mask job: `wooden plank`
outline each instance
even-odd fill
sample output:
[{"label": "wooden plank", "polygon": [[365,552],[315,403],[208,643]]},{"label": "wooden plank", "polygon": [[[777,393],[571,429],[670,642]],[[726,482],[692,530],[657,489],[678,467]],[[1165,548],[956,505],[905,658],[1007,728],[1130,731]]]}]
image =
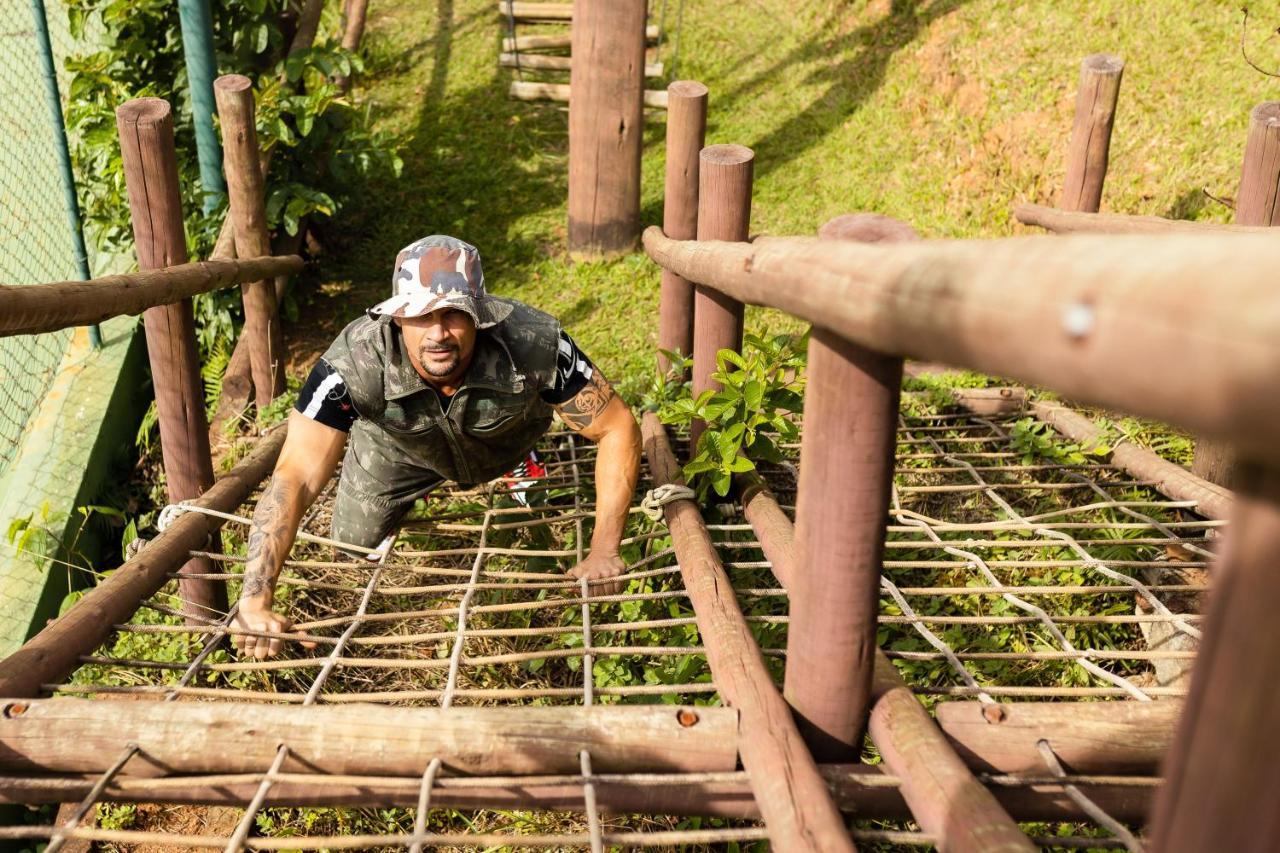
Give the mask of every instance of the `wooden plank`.
[{"label": "wooden plank", "polygon": [[[268,768],[282,743],[290,749],[284,771],[369,775],[404,775],[420,772],[436,757],[450,773],[502,775],[579,772],[581,750],[589,750],[595,772],[697,772],[733,770],[737,762],[738,713],[727,708],[654,706],[404,708],[379,705],[342,706],[332,705],[292,706],[257,704],[142,701],[113,703],[109,714],[103,714],[103,702],[60,697],[46,700],[0,702],[0,769],[9,772],[103,772],[129,743],[139,744],[142,753],[129,765],[132,775],[149,766],[171,773],[246,773]],[[216,732],[217,749],[210,749],[210,733]]]},{"label": "wooden plank", "polygon": [[[558,34],[545,34],[518,36],[514,39],[505,36],[502,43],[502,51],[506,52],[551,49],[562,49],[571,47],[571,36],[567,33],[562,35]],[[650,25],[645,28],[645,41],[654,42],[659,36],[659,28],[655,25]]]},{"label": "wooden plank", "polygon": [[993,706],[977,702],[940,702],[935,709],[937,723],[966,763],[985,772],[1040,774],[1047,771],[1037,749],[1037,741],[1047,739],[1068,772],[1084,774],[1152,774],[1173,742],[1175,726],[1184,706],[1180,699],[1148,702],[1125,701],[1105,702],[1014,702]]},{"label": "wooden plank", "polygon": [[[259,157],[252,80],[242,75],[222,75],[214,84],[221,130],[229,201],[229,215],[234,225],[237,257],[243,259],[271,256],[271,249],[265,209],[265,181]],[[258,409],[262,409],[286,389],[283,363],[284,341],[278,316],[274,280],[264,279],[242,284],[245,319],[241,335],[246,342]]]},{"label": "wooden plank", "polygon": [[779,308],[876,350],[955,365],[1042,386],[1081,402],[1161,420],[1200,434],[1232,440],[1261,459],[1280,459],[1280,396],[1274,393],[1275,376],[1280,374],[1280,313],[1275,311],[1274,269],[1280,268],[1280,242],[1269,235],[1115,237],[1111,236],[1029,237],[975,241],[931,241],[898,245],[820,244],[805,238],[760,238],[750,244],[673,241],[651,226],[644,235],[646,251],[659,265],[748,303]]},{"label": "wooden plank", "polygon": [[1155,216],[1139,216],[1107,213],[1072,212],[1040,205],[1023,203],[1015,206],[1014,215],[1019,222],[1060,234],[1077,233],[1122,234],[1139,235],[1148,234],[1193,233],[1205,234],[1266,233],[1265,228],[1209,222],[1173,220]]},{"label": "wooden plank", "polygon": [[69,281],[44,284],[37,287],[0,285],[0,335],[36,334],[76,326],[97,323],[115,316],[135,315],[158,306],[165,306],[197,294],[218,290],[261,278],[298,273],[306,266],[300,257],[290,255],[249,260],[215,260],[180,264],[164,268],[103,277],[86,281]]},{"label": "wooden plank", "polygon": [[1174,853],[1199,850],[1273,851],[1280,824],[1280,692],[1275,688],[1280,675],[1280,620],[1275,617],[1280,603],[1280,573],[1276,569],[1276,548],[1280,538],[1280,470],[1245,466],[1238,471],[1239,497],[1226,535],[1185,710],[1165,764],[1167,781],[1158,798],[1152,821],[1152,849]]},{"label": "wooden plank", "polygon": [[611,257],[634,250],[640,231],[640,180],[643,133],[643,97],[644,31],[647,8],[645,0],[613,0],[607,4],[591,0],[578,0],[573,4],[572,51],[574,58],[569,81],[574,95],[569,99],[568,248],[571,255],[593,258]]},{"label": "wooden plank", "polygon": [[[719,560],[695,502],[681,499],[663,506],[682,577],[692,603],[715,682],[726,703],[740,712],[740,754],[773,844],[777,850],[853,850],[853,846],[832,798],[799,734],[789,708],[774,685],[761,652],[741,612],[732,585]],[[653,412],[646,413],[642,422],[644,445],[655,487],[684,482],[664,429]]]},{"label": "wooden plank", "polygon": [[[514,99],[530,101],[550,101],[564,103],[570,102],[570,84],[559,84],[530,81],[512,81],[509,86],[508,95]],[[667,109],[669,101],[667,90],[644,90],[643,95],[643,105],[650,108]]]},{"label": "wooden plank", "polygon": [[[541,54],[520,54],[505,52],[499,55],[499,67],[518,68],[529,70],[566,71],[571,71],[572,59],[567,56],[557,56]],[[646,63],[644,67],[644,77],[661,77],[663,73],[663,63]]]},{"label": "wooden plank", "polygon": [[[669,101],[666,134],[666,157],[664,179],[663,231],[669,236],[678,239],[692,239],[697,233],[699,186],[699,156],[705,141],[708,88],[697,81],[675,81],[668,86]],[[688,356],[692,354],[694,312],[692,283],[664,269],[661,280],[659,332],[659,349]],[[659,370],[664,373],[670,368],[666,357],[659,353]]]},{"label": "wooden plank", "polygon": [[528,2],[523,2],[519,0],[501,0],[498,5],[498,10],[501,15],[514,17],[518,21],[569,21],[573,19],[574,3]]},{"label": "wooden plank", "polygon": [[[89,654],[110,636],[115,625],[127,620],[143,600],[156,592],[186,559],[191,550],[203,547],[209,536],[221,528],[222,521],[190,511],[181,515],[174,523],[90,591],[68,611],[0,663],[0,697],[36,697],[44,684],[59,683],[80,666],[79,655]],[[272,470],[284,439],[286,428],[280,427],[261,440],[252,453],[196,501],[196,505],[224,512],[234,511]]]},{"label": "wooden plank", "polygon": [[[1005,801],[986,789],[965,765],[892,664],[878,648],[874,654],[873,698],[868,729],[887,768],[900,778],[901,792],[915,819],[924,829],[944,840],[948,851],[1026,851],[1032,848],[1004,808]],[[800,574],[794,528],[759,478],[741,476],[736,478],[744,510],[776,577],[789,589]],[[1024,809],[1027,803],[1015,800],[1012,804]],[[842,802],[838,788],[836,802]]]},{"label": "wooden plank", "polygon": [[1110,141],[1124,64],[1120,58],[1109,54],[1093,54],[1082,62],[1071,141],[1068,153],[1061,207],[1065,210],[1098,212],[1107,169]]}]

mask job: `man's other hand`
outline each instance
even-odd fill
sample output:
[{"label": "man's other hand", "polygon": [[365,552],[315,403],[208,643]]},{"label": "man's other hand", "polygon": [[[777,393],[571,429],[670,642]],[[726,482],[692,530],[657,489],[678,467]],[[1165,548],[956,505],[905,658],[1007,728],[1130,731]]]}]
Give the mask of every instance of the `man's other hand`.
[{"label": "man's other hand", "polygon": [[618,554],[600,553],[594,551],[568,573],[577,578],[588,580],[590,593],[594,595],[615,595],[620,593],[626,584],[626,579],[619,576],[625,571],[625,564]]},{"label": "man's other hand", "polygon": [[[291,621],[267,608],[248,606],[243,601],[232,623],[235,628],[248,631],[277,634],[288,633],[292,627]],[[233,643],[243,656],[263,660],[279,654],[285,641],[281,638],[272,638],[239,634],[234,634]],[[304,648],[315,649],[316,643],[307,641],[299,641]]]}]

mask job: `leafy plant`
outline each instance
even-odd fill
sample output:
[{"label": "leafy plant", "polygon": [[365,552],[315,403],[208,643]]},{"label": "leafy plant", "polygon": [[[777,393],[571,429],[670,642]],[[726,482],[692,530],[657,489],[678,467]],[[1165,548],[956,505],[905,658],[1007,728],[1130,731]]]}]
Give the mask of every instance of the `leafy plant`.
[{"label": "leafy plant", "polygon": [[1105,442],[1097,443],[1085,448],[1076,443],[1062,441],[1050,425],[1027,416],[1017,421],[1009,432],[1013,450],[1019,454],[1023,465],[1032,464],[1036,459],[1058,464],[1078,465],[1086,462],[1088,456],[1105,456],[1111,452],[1111,445]]},{"label": "leafy plant", "polygon": [[694,399],[688,394],[662,405],[658,414],[665,424],[688,425],[697,419],[706,423],[693,458],[684,467],[685,478],[702,500],[712,488],[720,497],[728,494],[733,474],[755,470],[755,460],[782,462],[779,444],[796,441],[799,432],[792,416],[801,413],[803,402],[800,394],[808,334],[800,336],[786,334],[769,337],[753,334],[745,334],[743,355],[725,348],[717,353],[717,369],[711,377],[722,386],[720,390],[709,389]]}]

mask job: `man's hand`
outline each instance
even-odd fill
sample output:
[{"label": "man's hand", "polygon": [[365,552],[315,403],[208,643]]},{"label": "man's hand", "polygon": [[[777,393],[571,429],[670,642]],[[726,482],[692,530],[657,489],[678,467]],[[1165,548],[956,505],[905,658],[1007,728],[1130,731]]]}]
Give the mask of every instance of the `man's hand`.
[{"label": "man's hand", "polygon": [[571,576],[588,580],[591,595],[619,595],[626,584],[626,578],[620,577],[625,569],[625,565],[619,554],[593,550],[585,559],[568,572]]},{"label": "man's hand", "polygon": [[[242,601],[233,622],[234,627],[243,630],[264,633],[288,633],[292,627],[291,621],[268,608],[264,608]],[[285,641],[281,638],[271,638],[238,634],[234,634],[233,643],[243,656],[263,660],[279,654]],[[314,649],[317,644],[309,641],[299,641],[304,648]]]}]

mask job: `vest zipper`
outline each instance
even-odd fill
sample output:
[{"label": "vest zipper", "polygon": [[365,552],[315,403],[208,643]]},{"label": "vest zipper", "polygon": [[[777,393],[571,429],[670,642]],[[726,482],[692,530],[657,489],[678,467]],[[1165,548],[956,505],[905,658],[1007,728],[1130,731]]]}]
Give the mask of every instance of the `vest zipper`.
[{"label": "vest zipper", "polygon": [[447,416],[448,410],[456,397],[456,394],[449,398],[449,407],[442,406],[439,395],[433,394],[436,404],[441,414],[433,419],[444,434],[449,444],[458,472],[463,475],[465,484],[471,485],[473,480],[471,469],[462,452],[453,429],[453,424]]}]

